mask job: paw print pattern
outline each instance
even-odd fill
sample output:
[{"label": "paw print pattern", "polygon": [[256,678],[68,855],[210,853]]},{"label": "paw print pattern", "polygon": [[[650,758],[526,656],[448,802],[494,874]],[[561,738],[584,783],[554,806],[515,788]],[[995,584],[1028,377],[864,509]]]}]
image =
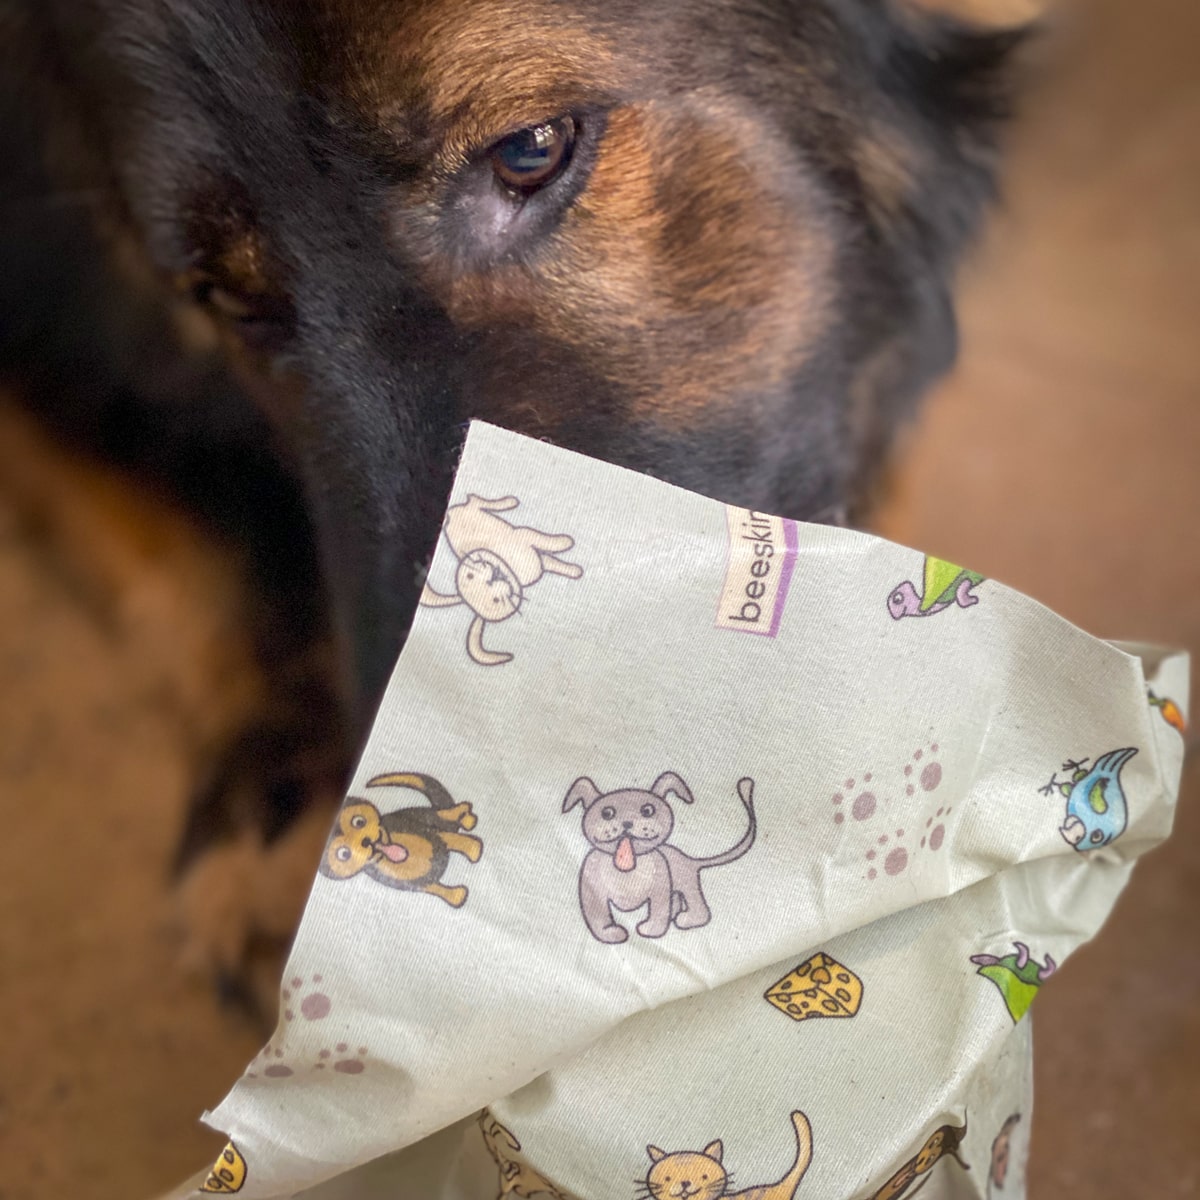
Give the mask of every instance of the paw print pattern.
[{"label": "paw print pattern", "polygon": [[[286,1021],[293,1021],[298,1013],[304,1020],[313,1021],[325,1019],[332,1012],[332,1002],[326,994],[320,991],[312,991],[300,996],[299,989],[304,987],[304,980],[298,977],[291,980],[291,990],[285,988],[282,992],[282,998],[285,1004],[284,1015]],[[322,979],[321,974],[315,974],[310,978],[313,985],[321,984]]]},{"label": "paw print pattern", "polygon": [[[324,1070],[330,1067],[339,1074],[354,1075],[363,1073],[367,1067],[368,1047],[359,1045],[353,1052],[349,1043],[339,1041],[333,1049],[323,1048],[318,1052],[317,1060],[308,1064],[309,1071]],[[294,1075],[298,1069],[276,1060],[283,1057],[284,1050],[269,1043],[259,1055],[267,1063],[261,1070],[262,1075],[269,1078],[285,1078]],[[249,1071],[246,1077],[255,1079],[260,1072]]]},{"label": "paw print pattern", "polygon": [[261,1075],[274,1079],[291,1077],[295,1072],[292,1067],[280,1061],[284,1056],[284,1049],[272,1041],[267,1043],[251,1063],[246,1073],[247,1078],[254,1079]]},{"label": "paw print pattern", "polygon": [[[943,780],[943,768],[938,758],[939,744],[934,741],[925,748],[917,748],[903,769],[902,781],[893,788],[875,785],[873,774],[865,771],[860,782],[849,777],[831,799],[834,824],[842,825],[849,821],[866,826],[871,830],[864,855],[867,866],[865,878],[873,881],[882,872],[890,877],[902,874],[921,851],[938,851],[945,842],[947,819],[953,806],[939,806],[935,812],[914,812],[914,804],[930,803]],[[912,826],[914,816],[925,819],[918,846],[913,847],[906,831],[906,823]],[[903,798],[888,793],[897,792],[903,787]],[[889,816],[898,822],[893,827]]]},{"label": "paw print pattern", "polygon": [[317,1070],[325,1069],[332,1059],[332,1070],[344,1074],[356,1075],[365,1071],[366,1065],[363,1060],[367,1057],[368,1051],[366,1047],[358,1047],[357,1052],[357,1057],[343,1057],[333,1058],[335,1053],[339,1056],[347,1055],[350,1046],[344,1042],[336,1044],[335,1052],[324,1048],[319,1052],[318,1061],[312,1069]]},{"label": "paw print pattern", "polygon": [[[942,779],[942,767],[936,759],[931,758],[920,767],[919,776],[915,772],[915,766],[920,765],[925,752],[918,748],[913,755],[913,761],[905,765],[904,772],[906,779],[905,794],[912,797],[918,784],[924,792],[932,792],[938,787]],[[930,747],[931,754],[936,754],[939,746],[934,742]]]},{"label": "paw print pattern", "polygon": [[[896,843],[889,846],[890,835],[886,833],[880,835],[877,839],[877,845],[866,852],[865,857],[868,862],[873,863],[880,862],[886,874],[893,876],[901,874],[909,864],[909,853],[902,841],[905,835],[905,830],[901,828],[895,831]],[[878,876],[877,866],[870,866],[867,871],[867,879],[872,880]]]},{"label": "paw print pattern", "polygon": [[[313,974],[307,983],[303,977],[293,977],[281,993],[284,1006],[283,1023],[279,1038],[268,1043],[250,1065],[246,1076],[253,1079],[260,1075],[274,1079],[291,1077],[304,1067],[285,1061],[284,1040],[288,1027],[298,1021],[309,1023],[325,1021],[335,1011],[332,999],[316,986],[322,983],[321,974]],[[309,1071],[331,1068],[340,1074],[357,1075],[366,1070],[367,1047],[361,1045],[352,1053],[350,1042],[337,1042],[333,1049],[323,1048],[318,1053],[316,1061],[306,1065]]]},{"label": "paw print pattern", "polygon": [[[873,776],[867,771],[862,777],[863,788],[853,798],[849,806],[849,811],[853,820],[861,822],[869,819],[875,814],[877,807],[877,799],[875,793],[864,785],[871,784]],[[836,824],[842,824],[846,818],[846,810],[842,807],[846,799],[846,794],[840,791],[831,798],[835,809],[833,819]],[[845,793],[851,793],[856,787],[856,779],[848,778],[844,783]]]},{"label": "paw print pattern", "polygon": [[[951,807],[939,807],[934,815],[928,818],[925,824],[928,832],[922,836],[920,844],[922,849],[927,845],[933,851],[939,850],[944,842],[945,832],[945,824],[941,819],[952,811]],[[934,824],[935,819],[938,823]]]}]

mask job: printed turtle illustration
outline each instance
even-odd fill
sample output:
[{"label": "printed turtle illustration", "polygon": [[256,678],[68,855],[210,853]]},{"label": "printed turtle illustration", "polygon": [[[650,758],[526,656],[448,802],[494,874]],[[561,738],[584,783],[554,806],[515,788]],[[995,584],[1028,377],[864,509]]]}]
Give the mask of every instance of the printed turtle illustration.
[{"label": "printed turtle illustration", "polygon": [[1020,1021],[1028,1010],[1042,983],[1058,969],[1054,959],[1046,954],[1043,965],[1033,959],[1027,946],[1020,942],[1014,942],[1014,952],[1002,957],[989,954],[972,955],[970,961],[978,966],[978,974],[992,981],[1000,992],[1014,1024]]},{"label": "printed turtle illustration", "polygon": [[954,604],[967,609],[979,602],[972,589],[984,581],[984,575],[960,567],[955,564],[927,555],[924,564],[923,590],[919,595],[912,581],[903,581],[889,595],[887,603],[889,614],[897,620],[907,616],[924,617],[940,611]]},{"label": "printed turtle illustration", "polygon": [[1064,839],[1079,852],[1098,849],[1111,843],[1125,831],[1128,821],[1128,806],[1119,778],[1122,768],[1138,752],[1136,748],[1129,747],[1111,751],[1103,755],[1089,768],[1086,760],[1065,762],[1061,769],[1071,774],[1067,780],[1059,781],[1056,773],[1039,792],[1048,796],[1057,791],[1067,797],[1066,817],[1059,831]]}]

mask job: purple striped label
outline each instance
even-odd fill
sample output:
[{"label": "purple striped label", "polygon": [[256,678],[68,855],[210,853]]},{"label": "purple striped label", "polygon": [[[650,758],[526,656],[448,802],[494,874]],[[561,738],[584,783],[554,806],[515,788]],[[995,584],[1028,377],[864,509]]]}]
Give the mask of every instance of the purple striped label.
[{"label": "purple striped label", "polygon": [[724,583],[719,600],[716,627],[774,638],[779,630],[797,555],[798,534],[795,522],[755,511],[727,506],[728,554]]}]

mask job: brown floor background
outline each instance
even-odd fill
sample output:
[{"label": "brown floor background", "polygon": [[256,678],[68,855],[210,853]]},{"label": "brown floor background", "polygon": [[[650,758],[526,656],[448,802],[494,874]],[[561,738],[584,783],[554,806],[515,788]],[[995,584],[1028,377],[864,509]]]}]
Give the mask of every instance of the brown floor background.
[{"label": "brown floor background", "polygon": [[[963,302],[964,352],[961,370],[937,395],[904,460],[896,494],[877,520],[880,531],[1013,584],[1101,636],[1137,638],[1200,649],[1200,353],[1195,346],[1200,297],[1200,10],[1192,0],[1091,0],[1057,16],[1012,154],[1007,206],[969,272]],[[116,618],[46,557],[0,485],[0,800],[6,831],[0,850],[0,1200],[145,1198],[213,1157],[220,1140],[195,1124],[257,1049],[258,1036],[216,1011],[207,993],[180,973],[164,918],[163,879],[186,780],[178,699],[156,671],[155,637],[128,637],[129,628],[171,633],[163,579],[171,556],[142,548],[158,565]],[[1175,839],[1144,861],[1103,934],[1066,964],[1034,1008],[1038,1072],[1032,1198],[1200,1197],[1200,768],[1190,759]]]}]

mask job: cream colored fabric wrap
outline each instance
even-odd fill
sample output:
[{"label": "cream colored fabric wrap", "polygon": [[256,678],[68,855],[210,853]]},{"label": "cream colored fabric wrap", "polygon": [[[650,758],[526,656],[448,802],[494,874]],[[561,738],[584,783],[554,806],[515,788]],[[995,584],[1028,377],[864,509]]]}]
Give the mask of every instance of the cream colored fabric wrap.
[{"label": "cream colored fabric wrap", "polygon": [[737,509],[536,441],[475,423],[468,438],[428,585],[316,879],[286,973],[280,1028],[207,1122],[233,1139],[222,1161],[175,1193],[448,1200],[567,1196],[588,1200],[843,1200],[1020,1196],[1030,1114],[1028,1004],[1060,963],[1104,921],[1136,858],[1168,835],[1183,755],[1184,656],[1097,641],[1018,592],[870,536]]}]

